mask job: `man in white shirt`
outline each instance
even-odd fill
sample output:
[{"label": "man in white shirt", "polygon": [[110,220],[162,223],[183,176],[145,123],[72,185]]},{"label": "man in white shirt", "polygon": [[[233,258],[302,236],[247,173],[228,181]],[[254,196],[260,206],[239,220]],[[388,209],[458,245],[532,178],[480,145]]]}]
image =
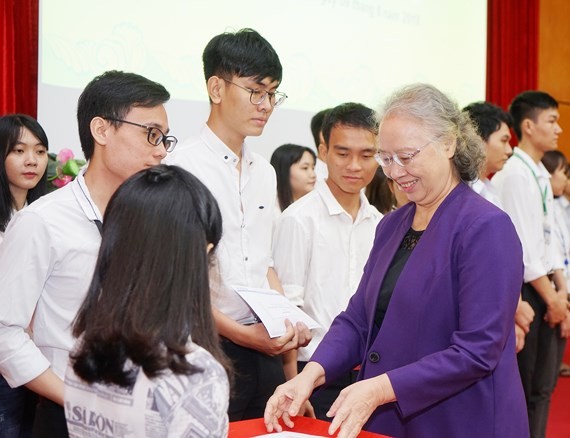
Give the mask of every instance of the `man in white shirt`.
[{"label": "man in white shirt", "polygon": [[[474,102],[463,109],[474,123],[478,133],[484,141],[486,152],[485,166],[481,171],[479,179],[472,183],[472,189],[498,207],[502,208],[497,191],[489,177],[502,169],[512,153],[512,149],[510,145],[511,135],[510,130],[513,124],[511,115],[499,107],[488,102]],[[529,303],[520,299],[515,316],[516,349],[518,353],[524,346],[525,338],[530,329],[530,325],[534,317],[534,312]]]},{"label": "man in white shirt", "polygon": [[[164,104],[171,96],[163,86],[133,73],[109,71],[93,79],[86,87],[79,98],[77,112],[80,141],[88,165],[74,181],[35,202],[15,215],[8,228],[0,252],[0,371],[12,387],[24,385],[40,395],[34,426],[34,436],[67,437],[63,405],[63,381],[69,353],[74,345],[70,327],[90,284],[99,248],[103,214],[111,196],[123,181],[138,171],[160,163],[167,151],[175,146],[176,138],[164,135],[170,130]],[[28,327],[32,329],[33,339],[25,332]]]},{"label": "man in white shirt", "polygon": [[285,335],[271,339],[263,325],[258,323],[252,311],[231,287],[240,286],[282,290],[272,267],[271,240],[276,194],[276,180],[275,171],[268,161],[250,150],[244,142],[246,136],[260,136],[275,107],[282,103],[287,96],[277,90],[282,78],[282,67],[275,49],[258,33],[250,28],[233,33],[229,32],[215,36],[207,45],[203,54],[204,72],[211,105],[210,115],[197,138],[187,140],[168,158],[167,163],[181,166],[195,175],[210,189],[218,201],[223,219],[223,235],[216,252],[216,264],[211,271],[211,285],[215,319],[224,350],[231,360],[234,368],[234,384],[228,413],[231,421],[262,417],[267,401],[277,386],[285,380],[280,354],[305,344],[310,340],[311,333],[302,323],[295,327],[288,323]]},{"label": "man in white shirt", "polygon": [[311,119],[311,132],[314,140],[317,157],[315,165],[315,173],[318,181],[324,181],[328,175],[328,170],[324,160],[326,155],[326,145],[325,147],[322,131],[322,127],[325,116],[330,110],[330,108],[326,108],[316,113]]},{"label": "man in white shirt", "polygon": [[564,320],[568,311],[566,292],[564,288],[556,290],[552,282],[552,274],[556,268],[551,244],[553,225],[553,196],[549,181],[550,175],[540,160],[546,151],[556,149],[558,137],[562,131],[558,123],[559,117],[557,101],[548,94],[538,91],[527,91],[516,96],[509,107],[519,144],[506,164],[493,178],[503,208],[510,216],[515,226],[523,247],[524,271],[524,283],[522,289],[522,299],[532,306],[535,316],[525,340],[525,346],[518,356],[519,369],[525,392],[531,434],[533,438],[545,436],[550,399],[558,373],[556,349],[557,324]]},{"label": "man in white shirt", "polygon": [[[273,255],[276,271],[287,297],[319,323],[323,328],[313,330],[313,339],[309,345],[298,350],[299,371],[304,367],[335,318],[347,305],[350,298],[357,288],[374,239],[375,228],[382,216],[375,207],[371,206],[362,190],[371,181],[378,166],[374,156],[376,152],[376,136],[378,128],[373,111],[363,105],[355,103],[346,103],[331,109],[325,118],[323,126],[324,144],[328,174],[326,181],[318,181],[314,190],[289,206],[282,214],[276,225],[273,244]],[[353,376],[347,375],[328,385],[310,398],[318,419],[331,420],[325,415],[342,389],[355,381]]]}]

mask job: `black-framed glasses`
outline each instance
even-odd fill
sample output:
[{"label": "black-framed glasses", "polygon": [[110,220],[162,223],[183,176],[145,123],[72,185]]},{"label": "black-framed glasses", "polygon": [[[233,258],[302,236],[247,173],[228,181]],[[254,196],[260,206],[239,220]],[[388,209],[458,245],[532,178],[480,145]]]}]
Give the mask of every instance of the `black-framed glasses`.
[{"label": "black-framed glasses", "polygon": [[162,142],[167,152],[172,152],[174,149],[178,141],[176,137],[169,135],[165,135],[159,128],[141,124],[125,120],[110,117],[102,116],[106,120],[117,122],[124,123],[143,128],[148,130],[147,140],[150,144],[154,146],[159,146]]},{"label": "black-framed glasses", "polygon": [[226,79],[221,78],[226,82],[234,85],[250,93],[250,102],[255,105],[258,105],[265,101],[268,95],[269,97],[269,101],[272,106],[276,107],[282,104],[288,96],[284,93],[279,91],[271,92],[264,90],[256,90],[246,87],[240,85]]},{"label": "black-framed glasses", "polygon": [[419,147],[413,152],[400,152],[392,154],[389,154],[385,152],[379,152],[375,154],[375,158],[379,165],[385,168],[390,166],[394,162],[400,166],[404,167],[412,163],[413,160],[421,151],[435,140],[431,140]]}]

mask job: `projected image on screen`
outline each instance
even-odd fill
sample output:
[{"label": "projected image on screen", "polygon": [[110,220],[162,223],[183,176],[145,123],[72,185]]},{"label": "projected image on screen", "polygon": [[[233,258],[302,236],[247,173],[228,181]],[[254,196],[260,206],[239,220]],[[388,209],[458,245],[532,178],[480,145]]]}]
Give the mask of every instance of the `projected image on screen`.
[{"label": "projected image on screen", "polygon": [[202,69],[201,55],[204,47],[213,36],[224,31],[250,27],[261,33],[277,50],[284,68],[283,82],[279,88],[289,96],[285,104],[275,111],[262,137],[247,139],[256,151],[267,157],[278,145],[290,142],[313,146],[309,125],[311,116],[321,109],[354,100],[375,108],[395,87],[417,81],[433,83],[463,104],[485,98],[486,0],[459,2],[452,0],[328,0],[248,1],[163,0],[159,2],[144,0],[99,0],[87,8],[85,2],[70,2],[66,0],[41,0],[40,5],[40,80],[38,98],[38,117],[56,148],[70,147],[80,155],[75,116],[77,98],[82,88],[95,76],[109,69],[133,71],[163,84],[171,92],[172,100],[167,107],[172,132],[182,140],[196,133],[208,114],[208,100]]}]

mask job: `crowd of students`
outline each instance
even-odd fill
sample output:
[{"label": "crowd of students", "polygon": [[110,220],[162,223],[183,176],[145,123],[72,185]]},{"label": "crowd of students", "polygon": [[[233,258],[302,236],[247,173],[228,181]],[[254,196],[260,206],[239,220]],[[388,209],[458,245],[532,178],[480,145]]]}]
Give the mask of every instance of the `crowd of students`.
[{"label": "crowd of students", "polygon": [[[329,421],[342,438],[355,436],[361,428],[394,436],[484,436],[543,437],[570,325],[568,294],[570,239],[568,161],[556,148],[560,132],[558,102],[546,93],[530,90],[514,97],[508,113],[488,102],[476,102],[462,109],[436,88],[423,84],[398,89],[377,111],[352,101],[319,111],[310,123],[316,149],[289,144],[276,148],[270,163],[247,146],[246,137],[261,135],[275,108],[288,98],[278,89],[284,71],[272,45],[252,28],[215,35],[203,50],[203,65],[211,111],[197,137],[180,142],[170,133],[165,104],[171,97],[164,86],[134,73],[108,71],[93,79],[80,94],[77,110],[79,137],[88,165],[65,187],[45,196],[48,139],[38,122],[26,115],[0,117],[0,237],[0,436],[170,436],[226,436],[229,421],[265,417],[268,430],[281,429],[277,420],[304,414]],[[285,322],[285,334],[274,339],[235,290],[235,286],[279,290],[322,326],[311,332],[304,324]],[[510,148],[511,128],[518,138],[517,148]]]}]

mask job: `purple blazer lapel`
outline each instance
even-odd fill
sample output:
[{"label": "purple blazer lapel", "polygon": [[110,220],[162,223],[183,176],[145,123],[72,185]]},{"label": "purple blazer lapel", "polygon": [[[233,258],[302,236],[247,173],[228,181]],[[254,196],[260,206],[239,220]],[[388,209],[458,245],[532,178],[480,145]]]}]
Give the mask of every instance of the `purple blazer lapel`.
[{"label": "purple blazer lapel", "polygon": [[[395,301],[394,305],[403,299],[407,306],[413,306],[414,298],[407,295],[425,287],[424,279],[429,277],[419,269],[433,269],[433,263],[435,257],[436,265],[447,262],[439,257],[438,250],[443,250],[441,237],[443,232],[452,232],[447,223],[450,219],[450,210],[457,210],[458,206],[454,205],[459,195],[465,190],[471,190],[467,185],[460,183],[447,197],[438,208],[405,266],[395,287],[391,301]],[[405,235],[411,226],[415,212],[415,204],[411,203],[401,208],[407,210],[394,212],[394,218],[386,217],[397,222],[395,223],[385,223],[385,231],[379,228],[376,238],[375,247],[376,251],[372,254],[376,259],[366,293],[369,331],[367,345],[369,346],[376,340],[372,338],[374,332],[373,327],[376,307],[379,296],[379,291],[384,277]],[[395,307],[391,303],[388,308],[385,317],[387,324],[383,324],[382,328],[386,327],[393,317],[391,308]],[[393,233],[387,234],[389,229],[393,229]],[[442,231],[442,227],[447,229]],[[376,337],[381,335],[381,331]]]}]

